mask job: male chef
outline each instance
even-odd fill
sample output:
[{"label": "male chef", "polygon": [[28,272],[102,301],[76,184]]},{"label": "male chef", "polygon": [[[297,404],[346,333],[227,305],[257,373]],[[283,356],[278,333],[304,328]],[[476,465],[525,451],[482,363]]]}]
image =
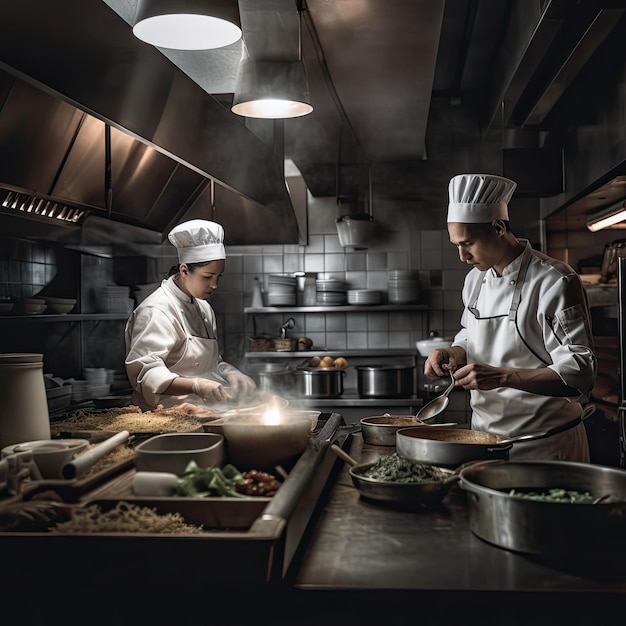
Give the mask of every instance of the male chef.
[{"label": "male chef", "polygon": [[596,379],[597,362],[594,354],[589,309],[581,280],[570,266],[533,249],[528,241],[514,237],[509,226],[508,204],[516,187],[516,182],[499,176],[484,174],[461,174],[452,178],[449,184],[448,229],[450,242],[457,247],[461,260],[472,267],[465,278],[462,294],[464,306],[460,329],[450,347],[432,351],[425,364],[425,375],[431,378],[447,375],[446,370],[453,370],[456,384],[470,391],[471,429],[512,436],[559,428],[557,433],[541,439],[514,444],[509,455],[510,460],[557,460],[589,462],[589,450],[585,427],[580,418]]}]

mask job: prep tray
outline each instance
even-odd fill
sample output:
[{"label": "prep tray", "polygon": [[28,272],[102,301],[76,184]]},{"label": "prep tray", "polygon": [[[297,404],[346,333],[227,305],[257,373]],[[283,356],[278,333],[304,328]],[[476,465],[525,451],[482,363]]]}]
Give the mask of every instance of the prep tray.
[{"label": "prep tray", "polygon": [[[314,436],[277,492],[258,513],[247,529],[211,529],[198,534],[102,533],[67,534],[52,532],[0,532],[0,551],[4,561],[12,564],[12,576],[17,580],[33,580],[33,572],[50,572],[50,564],[54,562],[54,577],[46,576],[45,585],[53,585],[61,594],[70,580],[74,594],[93,593],[94,589],[107,588],[113,579],[117,588],[151,587],[178,589],[192,581],[206,591],[212,585],[255,585],[284,580],[296,558],[313,516],[327,491],[327,485],[339,468],[338,458],[327,449],[336,437],[344,418],[333,412]],[[89,503],[104,499],[113,503],[109,489],[119,489],[133,474],[129,472],[82,496],[81,503]],[[224,522],[228,502],[221,502],[220,519],[210,510],[218,503],[197,501],[188,506],[184,513]],[[77,576],[77,564],[87,556],[90,566],[86,577]],[[251,512],[246,508],[231,513],[234,517],[247,515]],[[192,507],[206,507],[208,512],[199,513]]]}]

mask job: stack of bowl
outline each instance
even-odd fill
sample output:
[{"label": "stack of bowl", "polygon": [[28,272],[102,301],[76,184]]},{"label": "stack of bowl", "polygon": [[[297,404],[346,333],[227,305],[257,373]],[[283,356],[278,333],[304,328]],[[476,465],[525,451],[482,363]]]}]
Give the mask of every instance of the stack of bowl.
[{"label": "stack of bowl", "polygon": [[47,307],[46,300],[42,298],[22,298],[22,311],[24,315],[31,315],[40,314],[44,312]]},{"label": "stack of bowl", "polygon": [[47,305],[46,313],[55,314],[64,314],[69,313],[73,309],[76,304],[77,299],[52,297],[47,296],[44,298]]},{"label": "stack of bowl", "polygon": [[390,303],[411,303],[419,301],[420,293],[419,271],[415,270],[410,270],[396,269],[388,271],[389,281],[389,290],[388,299]]},{"label": "stack of bowl", "polygon": [[338,306],[347,304],[347,284],[343,281],[323,274],[317,276],[316,283],[316,301],[318,305],[327,306]]},{"label": "stack of bowl", "polygon": [[297,278],[294,276],[275,274],[268,275],[268,290],[266,296],[266,301],[269,306],[295,306],[297,298]]}]

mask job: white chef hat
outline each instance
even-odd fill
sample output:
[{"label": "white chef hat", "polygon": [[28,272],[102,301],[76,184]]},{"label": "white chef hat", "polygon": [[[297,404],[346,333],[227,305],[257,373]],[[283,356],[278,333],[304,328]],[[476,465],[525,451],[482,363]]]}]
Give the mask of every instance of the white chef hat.
[{"label": "white chef hat", "polygon": [[179,263],[194,263],[225,259],[225,249],[223,244],[224,230],[220,224],[205,220],[195,219],[180,224],[173,228],[168,235],[169,241],[177,248]]},{"label": "white chef hat", "polygon": [[472,223],[490,223],[496,219],[508,220],[508,204],[517,185],[514,181],[500,176],[485,174],[462,174],[451,178],[449,185],[449,200],[447,222]]}]

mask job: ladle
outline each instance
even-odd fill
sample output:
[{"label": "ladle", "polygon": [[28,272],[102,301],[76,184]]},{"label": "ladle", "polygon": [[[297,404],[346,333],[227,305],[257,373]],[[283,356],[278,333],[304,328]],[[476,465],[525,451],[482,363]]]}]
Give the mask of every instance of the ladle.
[{"label": "ladle", "polygon": [[435,398],[422,407],[415,416],[416,421],[424,421],[430,419],[443,412],[446,408],[448,406],[449,400],[448,396],[454,387],[456,383],[453,372],[449,371],[451,382],[448,388],[439,396]]}]

